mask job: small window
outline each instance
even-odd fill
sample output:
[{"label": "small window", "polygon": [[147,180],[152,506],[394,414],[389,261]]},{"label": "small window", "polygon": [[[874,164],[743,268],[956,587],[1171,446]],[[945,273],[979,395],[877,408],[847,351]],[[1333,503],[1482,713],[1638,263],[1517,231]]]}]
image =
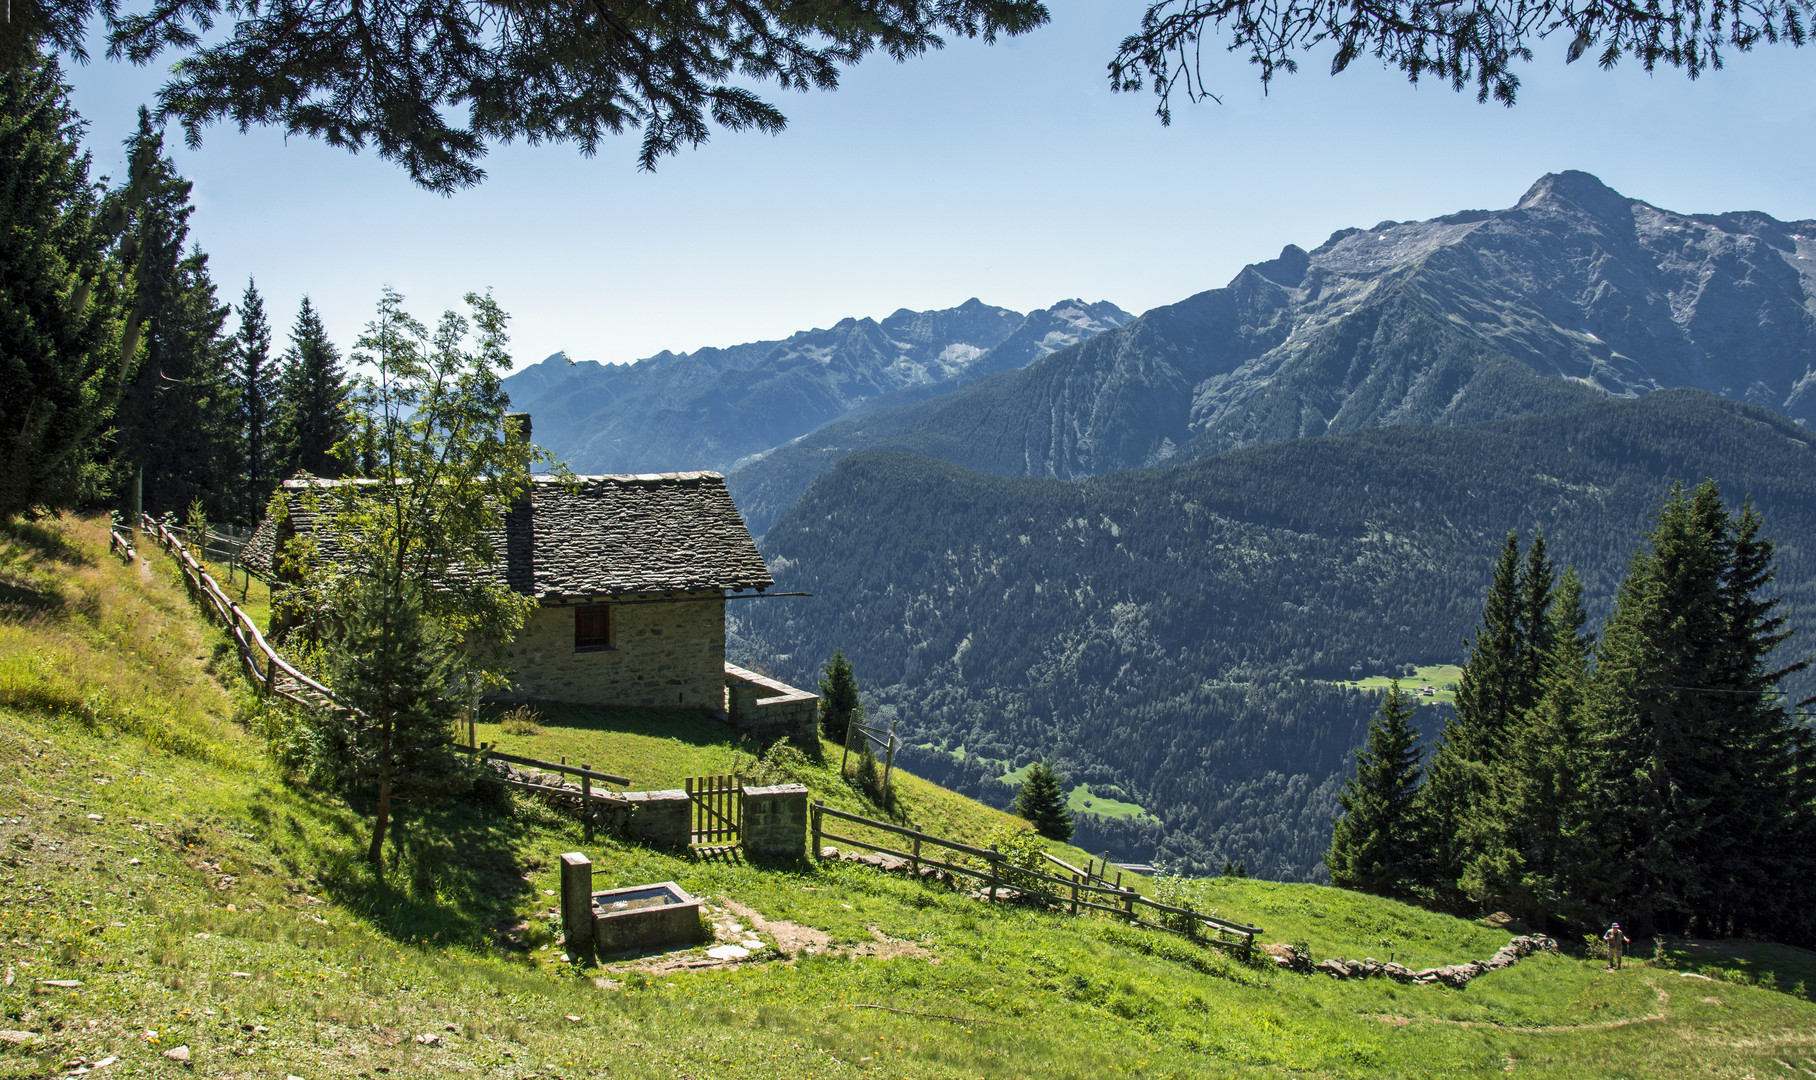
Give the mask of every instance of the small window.
[{"label": "small window", "polygon": [[576,652],[605,650],[611,647],[610,605],[598,604],[575,607],[575,626],[574,647]]}]

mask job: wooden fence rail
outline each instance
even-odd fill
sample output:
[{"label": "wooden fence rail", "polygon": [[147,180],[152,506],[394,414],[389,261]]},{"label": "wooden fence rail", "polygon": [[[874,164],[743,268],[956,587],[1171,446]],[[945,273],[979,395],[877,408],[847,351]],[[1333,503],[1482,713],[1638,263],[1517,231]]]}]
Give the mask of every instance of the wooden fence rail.
[{"label": "wooden fence rail", "polygon": [[[1260,927],[1224,920],[1208,914],[1152,900],[1129,888],[1113,884],[1048,854],[1048,860],[1070,870],[1068,878],[1025,867],[1005,866],[1006,856],[994,847],[986,849],[934,836],[918,830],[837,810],[816,799],[810,814],[813,854],[818,857],[824,839],[838,841],[910,861],[915,876],[924,864],[984,881],[990,902],[994,902],[1001,887],[1034,894],[1075,916],[1083,910],[1094,910],[1119,917],[1135,925],[1196,937],[1201,928],[1216,935],[1220,942],[1237,947],[1246,960],[1252,953],[1255,936],[1263,931]],[[828,817],[908,839],[905,851],[872,841],[828,832],[824,821]],[[927,845],[985,860],[985,869],[926,855]],[[1170,923],[1141,920],[1137,909],[1148,909],[1184,919],[1187,930]]]},{"label": "wooden fence rail", "polygon": [[262,694],[275,695],[307,707],[352,708],[329,688],[295,668],[270,646],[252,618],[233,601],[193,556],[175,530],[144,514],[141,527],[176,559],[191,594],[233,635],[249,678]]},{"label": "wooden fence rail", "polygon": [[129,539],[121,534],[118,528],[110,529],[110,553],[120,556],[127,565],[131,565],[136,559],[136,554]]},{"label": "wooden fence rail", "polygon": [[476,750],[464,747],[456,748],[466,753],[481,753],[489,758],[533,768],[576,776],[582,779],[627,786],[632,782],[629,778],[591,769],[588,765],[574,766],[563,762],[554,762],[506,753],[489,744],[483,743]]}]

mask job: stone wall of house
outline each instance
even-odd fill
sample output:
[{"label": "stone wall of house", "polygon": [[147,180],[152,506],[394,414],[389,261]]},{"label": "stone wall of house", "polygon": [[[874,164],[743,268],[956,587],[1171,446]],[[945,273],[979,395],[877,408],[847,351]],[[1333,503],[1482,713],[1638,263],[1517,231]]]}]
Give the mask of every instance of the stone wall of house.
[{"label": "stone wall of house", "polygon": [[708,591],[689,594],[677,602],[633,602],[611,605],[611,649],[576,653],[574,646],[575,607],[540,607],[534,611],[508,650],[513,687],[498,696],[503,700],[540,700],[578,704],[724,710],[725,602],[720,592]]}]

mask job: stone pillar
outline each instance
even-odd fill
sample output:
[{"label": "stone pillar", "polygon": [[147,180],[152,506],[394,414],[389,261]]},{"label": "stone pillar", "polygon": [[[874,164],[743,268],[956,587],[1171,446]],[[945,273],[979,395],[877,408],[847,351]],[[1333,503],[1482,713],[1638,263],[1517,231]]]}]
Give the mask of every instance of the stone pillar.
[{"label": "stone pillar", "polygon": [[728,712],[734,723],[743,728],[755,722],[757,709],[757,685],[745,680],[727,682],[728,698]]},{"label": "stone pillar", "polygon": [[808,824],[808,789],[800,784],[792,783],[767,787],[747,787],[743,789],[743,807],[742,842],[747,855],[784,858],[800,858],[805,855]]},{"label": "stone pillar", "polygon": [[591,861],[579,851],[561,854],[561,904],[564,945],[570,952],[583,948],[593,937],[592,886],[593,882]]},{"label": "stone pillar", "polygon": [[629,827],[632,837],[640,842],[654,846],[677,848],[686,848],[691,840],[691,801],[686,791],[680,790],[621,792],[622,799],[631,805],[631,814]]}]

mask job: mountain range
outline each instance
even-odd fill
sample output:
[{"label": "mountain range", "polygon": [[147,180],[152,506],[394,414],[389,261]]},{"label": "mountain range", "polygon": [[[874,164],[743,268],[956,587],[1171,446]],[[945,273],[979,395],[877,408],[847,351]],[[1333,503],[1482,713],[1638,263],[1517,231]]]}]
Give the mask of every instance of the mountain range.
[{"label": "mountain range", "polygon": [[1620,195],[1584,172],[1544,176],[1511,208],[1339,231],[1310,252],[1288,245],[1277,258],[1245,267],[1225,288],[1200,293],[1030,364],[910,405],[836,422],[738,469],[728,481],[753,529],[764,532],[821,473],[846,454],[869,447],[911,450],[998,475],[1077,478],[1105,471],[1191,460],[1232,448],[1400,423],[1450,424],[1559,411],[1609,396],[1630,397],[1667,387],[1690,386],[1764,406],[1806,424],[1816,421],[1816,221],[1781,222],[1761,213],[1680,214]]},{"label": "mountain range", "polygon": [[979,377],[1026,364],[1129,321],[1133,317],[1109,302],[1065,301],[1027,315],[972,299],[955,308],[933,311],[898,310],[883,320],[846,318],[829,329],[804,330],[786,338],[678,354],[667,351],[627,366],[573,361],[559,353],[510,376],[503,382],[514,409],[533,413],[535,440],[579,473],[631,473],[707,469],[729,471],[740,459],[772,448],[844,416],[950,392]]}]

